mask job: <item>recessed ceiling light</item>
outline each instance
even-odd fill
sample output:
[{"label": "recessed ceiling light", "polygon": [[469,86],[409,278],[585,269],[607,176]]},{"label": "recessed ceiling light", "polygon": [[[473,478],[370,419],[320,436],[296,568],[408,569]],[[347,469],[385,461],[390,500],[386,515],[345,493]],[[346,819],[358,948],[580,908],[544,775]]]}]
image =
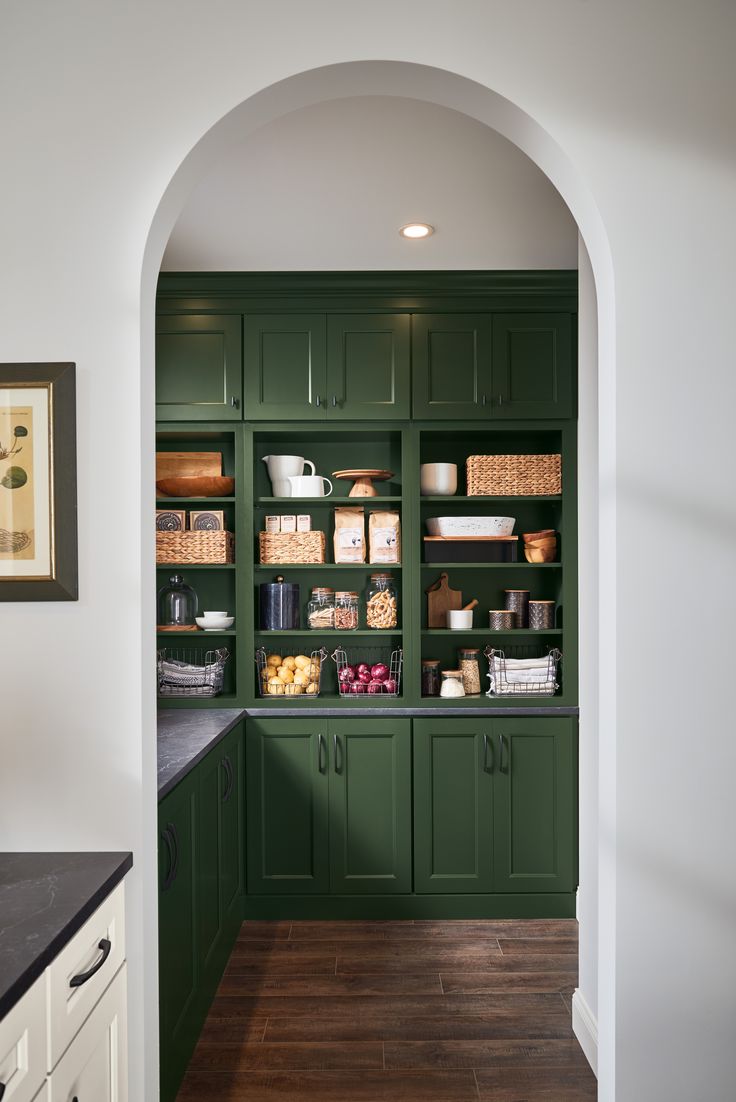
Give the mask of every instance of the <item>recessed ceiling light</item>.
[{"label": "recessed ceiling light", "polygon": [[425,223],[410,223],[401,227],[399,231],[400,235],[409,239],[420,239],[428,237],[434,233],[434,227]]}]

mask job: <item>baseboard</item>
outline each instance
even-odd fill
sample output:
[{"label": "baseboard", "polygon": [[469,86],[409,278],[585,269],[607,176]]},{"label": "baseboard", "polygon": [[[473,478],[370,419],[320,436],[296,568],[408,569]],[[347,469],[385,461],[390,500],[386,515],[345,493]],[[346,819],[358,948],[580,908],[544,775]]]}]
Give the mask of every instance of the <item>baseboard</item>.
[{"label": "baseboard", "polygon": [[534,893],[459,895],[358,895],[350,896],[246,895],[243,920],[373,920],[428,919],[433,920],[515,918],[566,918],[574,916],[574,893],[565,893]]},{"label": "baseboard", "polygon": [[579,989],[575,989],[572,999],[572,1028],[593,1071],[597,1075],[598,1031],[597,1021]]}]

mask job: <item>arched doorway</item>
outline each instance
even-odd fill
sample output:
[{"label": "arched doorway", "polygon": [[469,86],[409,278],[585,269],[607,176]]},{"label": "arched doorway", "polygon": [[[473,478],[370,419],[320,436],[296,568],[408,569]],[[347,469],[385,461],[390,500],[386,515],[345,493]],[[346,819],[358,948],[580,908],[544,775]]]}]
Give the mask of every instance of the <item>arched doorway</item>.
[{"label": "arched doorway", "polygon": [[[613,396],[615,384],[614,329],[614,292],[611,257],[605,229],[591,193],[559,145],[533,118],[490,89],[445,70],[396,62],[350,62],[302,72],[271,86],[237,106],[208,131],[186,157],[162,197],[148,237],[141,282],[141,304],[143,393],[151,398],[154,369],[153,310],[157,278],[166,243],[188,195],[214,160],[244,134],[305,105],[341,98],[374,95],[408,97],[442,105],[472,117],[518,146],[550,178],[576,219],[590,262],[593,283],[585,300],[588,312],[597,307],[597,365],[588,359],[588,370],[598,372],[589,382],[585,417],[596,419],[595,430],[583,434],[587,453],[581,457],[597,471],[581,522],[581,555],[596,556],[599,596],[597,614],[588,620],[589,637],[581,640],[581,681],[592,686],[589,711],[581,720],[582,739],[594,740],[600,752],[590,757],[591,775],[582,775],[582,784],[597,787],[596,798],[585,803],[587,818],[580,823],[590,875],[581,889],[600,900],[603,922],[597,921],[598,906],[581,904],[581,953],[597,973],[601,1079],[607,1091],[613,1091],[613,920],[615,892],[614,865],[615,733],[615,587],[613,486],[615,475],[615,433]],[[144,590],[151,599],[143,606],[153,609],[153,580],[147,552],[143,563]],[[153,432],[145,433],[144,476],[153,469]],[[143,651],[147,653],[155,625],[144,623]],[[598,645],[596,624],[606,620],[606,635]],[[606,846],[599,846],[602,821],[605,825]],[[153,700],[148,731],[153,739]],[[601,784],[592,772],[595,768],[606,783]]]}]

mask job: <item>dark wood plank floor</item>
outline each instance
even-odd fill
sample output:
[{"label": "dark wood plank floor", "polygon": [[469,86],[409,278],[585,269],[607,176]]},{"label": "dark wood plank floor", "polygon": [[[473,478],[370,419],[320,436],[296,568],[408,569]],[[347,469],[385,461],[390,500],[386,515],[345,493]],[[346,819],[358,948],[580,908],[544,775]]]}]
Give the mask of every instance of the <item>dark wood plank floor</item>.
[{"label": "dark wood plank floor", "polygon": [[578,925],[572,920],[494,921],[456,922],[245,922],[181,1089],[177,1102],[539,1102],[589,1102],[596,1099],[596,1081],[570,1028],[570,998],[576,982]]}]

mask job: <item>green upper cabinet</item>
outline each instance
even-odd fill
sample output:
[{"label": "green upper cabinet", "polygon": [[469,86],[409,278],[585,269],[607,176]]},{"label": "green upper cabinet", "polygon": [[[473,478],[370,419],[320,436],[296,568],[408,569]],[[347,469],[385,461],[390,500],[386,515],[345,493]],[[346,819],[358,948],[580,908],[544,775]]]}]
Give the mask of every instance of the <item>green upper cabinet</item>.
[{"label": "green upper cabinet", "polygon": [[329,888],[328,819],[328,769],[327,720],[306,716],[302,719],[248,720],[246,733],[247,889],[249,893],[327,893]]},{"label": "green upper cabinet", "polygon": [[375,315],[371,314],[332,315],[327,318],[327,419],[385,420],[390,419],[408,419],[410,415],[410,316],[406,314]]},{"label": "green upper cabinet", "polygon": [[247,420],[323,420],[326,415],[327,388],[326,367],[326,319],[324,315],[248,315],[244,318],[244,351],[245,415]]},{"label": "green upper cabinet", "polygon": [[482,419],[489,416],[491,396],[491,315],[457,314],[416,314],[412,316],[413,416],[418,419]]},{"label": "green upper cabinet", "polygon": [[156,389],[157,419],[161,421],[199,421],[240,420],[242,416],[242,321],[240,315],[183,314],[179,315],[158,315],[156,321]]},{"label": "green upper cabinet", "polygon": [[476,893],[493,891],[493,756],[492,725],[489,719],[462,718],[419,719],[414,721],[414,872],[416,893]]},{"label": "green upper cabinet", "polygon": [[380,894],[411,891],[411,725],[408,719],[362,719],[354,717],[329,722],[331,765],[329,784],[329,805],[330,885],[332,893],[345,894],[361,893]]},{"label": "green upper cabinet", "polygon": [[493,720],[496,735],[497,767],[495,778],[494,828],[495,848],[495,890],[509,892],[568,892],[575,889],[576,805],[576,727],[574,719],[545,717],[513,718]]},{"label": "green upper cabinet", "polygon": [[571,315],[547,313],[494,314],[493,331],[491,407],[493,417],[524,419],[529,418],[568,418],[573,416],[573,356]]}]

